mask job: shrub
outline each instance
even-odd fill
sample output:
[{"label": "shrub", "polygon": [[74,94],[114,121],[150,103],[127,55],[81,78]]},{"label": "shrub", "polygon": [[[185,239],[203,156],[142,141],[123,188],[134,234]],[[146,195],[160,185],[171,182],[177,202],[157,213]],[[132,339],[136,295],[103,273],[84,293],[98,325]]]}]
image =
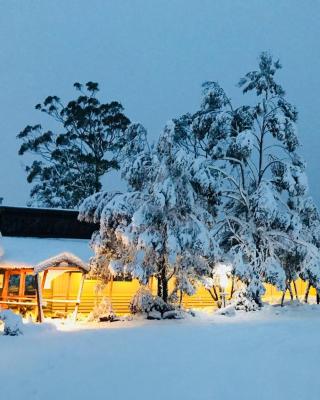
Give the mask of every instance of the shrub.
[{"label": "shrub", "polygon": [[111,304],[110,300],[104,297],[98,305],[97,304],[89,315],[87,321],[90,322],[100,322],[107,321],[112,322],[116,320],[117,320],[117,318],[112,308],[112,304]]},{"label": "shrub", "polygon": [[21,316],[14,313],[10,310],[4,310],[0,311],[0,319],[4,324],[4,335],[15,336],[22,334],[23,334],[23,325]]},{"label": "shrub", "polygon": [[163,299],[158,296],[153,296],[151,292],[148,289],[141,287],[135,294],[131,300],[130,305],[130,310],[132,314],[148,314],[152,312],[158,312],[162,317],[165,312],[174,310],[173,306],[164,302]]}]

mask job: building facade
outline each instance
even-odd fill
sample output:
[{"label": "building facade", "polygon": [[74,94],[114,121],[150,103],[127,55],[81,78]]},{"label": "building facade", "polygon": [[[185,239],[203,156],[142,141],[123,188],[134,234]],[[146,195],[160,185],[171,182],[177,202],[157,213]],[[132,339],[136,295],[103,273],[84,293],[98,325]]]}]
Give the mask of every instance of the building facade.
[{"label": "building facade", "polygon": [[[130,300],[139,288],[139,281],[128,278],[116,277],[102,288],[98,281],[88,278],[89,262],[92,253],[89,244],[92,233],[100,227],[96,225],[79,222],[77,218],[78,212],[69,210],[24,208],[0,206],[0,231],[2,235],[0,246],[0,307],[11,308],[16,310],[23,314],[31,313],[39,319],[46,317],[65,317],[73,314],[76,318],[78,314],[88,315],[95,306],[99,304],[104,297],[109,299],[116,314],[121,315],[129,313]],[[196,308],[215,307],[215,303],[208,291],[204,287],[200,287],[194,296],[183,296],[182,303],[186,308]],[[267,285],[265,299],[271,302],[278,302],[282,294],[270,285]],[[297,284],[299,295],[303,295],[306,286],[304,282],[298,280]],[[156,294],[156,281],[149,283],[150,290]],[[311,291],[310,296],[316,295]],[[226,291],[230,291],[230,284]]]}]

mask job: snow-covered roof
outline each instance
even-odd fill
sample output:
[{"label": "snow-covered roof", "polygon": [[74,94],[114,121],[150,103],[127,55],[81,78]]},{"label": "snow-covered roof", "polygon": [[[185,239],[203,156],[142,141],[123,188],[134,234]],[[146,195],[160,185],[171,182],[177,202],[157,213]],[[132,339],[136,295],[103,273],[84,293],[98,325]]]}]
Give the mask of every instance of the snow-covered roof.
[{"label": "snow-covered roof", "polygon": [[83,262],[80,258],[71,253],[67,252],[65,252],[52,257],[47,259],[41,262],[34,267],[34,269],[35,273],[39,273],[49,268],[60,267],[66,267],[70,266],[77,267],[87,272],[89,271],[89,269],[88,264]]},{"label": "snow-covered roof", "polygon": [[64,260],[60,259],[60,261],[68,262],[67,258],[71,261],[77,262],[77,266],[83,269],[88,270],[87,264],[92,254],[89,244],[89,240],[85,239],[35,238],[23,237],[0,237],[0,247],[3,252],[2,257],[0,251],[0,267],[9,268],[33,268],[39,265],[43,267],[43,263],[47,262],[51,259],[56,266],[58,256],[64,258]]}]

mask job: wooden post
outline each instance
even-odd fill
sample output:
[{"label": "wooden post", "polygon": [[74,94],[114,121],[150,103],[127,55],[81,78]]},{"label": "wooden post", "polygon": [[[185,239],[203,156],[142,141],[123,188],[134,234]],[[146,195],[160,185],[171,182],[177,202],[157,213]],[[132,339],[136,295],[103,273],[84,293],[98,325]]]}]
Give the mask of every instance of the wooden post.
[{"label": "wooden post", "polygon": [[[25,286],[26,272],[22,270],[21,269],[20,276],[20,283],[18,297],[24,297],[25,293]],[[18,311],[20,315],[23,307],[18,306]]]},{"label": "wooden post", "polygon": [[35,275],[36,279],[35,281],[36,285],[36,295],[37,299],[38,315],[38,322],[42,323],[44,319],[43,311],[42,298],[42,292],[40,282],[40,277],[38,273]]},{"label": "wooden post", "polygon": [[[49,271],[47,268],[43,273],[43,274],[41,282],[41,286],[42,302],[43,300],[44,291],[46,279]],[[50,310],[52,314],[52,304],[51,302],[51,307],[50,305],[51,310]]]},{"label": "wooden post", "polygon": [[42,282],[41,286],[42,292],[43,292],[45,285],[46,279],[48,274],[48,270],[45,270],[44,273],[42,280]]},{"label": "wooden post", "polygon": [[7,300],[8,295],[8,291],[9,279],[10,275],[8,270],[5,270],[4,280],[4,284],[2,294],[2,298],[3,300]]},{"label": "wooden post", "polygon": [[79,307],[81,301],[81,297],[84,284],[85,276],[85,275],[83,272],[81,275],[80,285],[78,291],[77,300],[74,312],[73,318],[74,322],[76,322],[78,313]]},{"label": "wooden post", "polygon": [[[70,294],[71,278],[71,276],[72,272],[68,272],[68,277],[67,288],[66,299],[69,300]],[[68,303],[65,303],[65,312],[67,315],[68,309]]]},{"label": "wooden post", "polygon": [[109,299],[110,301],[111,309],[113,309],[113,297],[112,299],[113,285],[114,279],[113,274],[111,277],[109,289]]},{"label": "wooden post", "polygon": [[26,272],[22,270],[21,269],[20,276],[20,280],[19,293],[19,297],[24,297],[25,293],[25,286]]}]

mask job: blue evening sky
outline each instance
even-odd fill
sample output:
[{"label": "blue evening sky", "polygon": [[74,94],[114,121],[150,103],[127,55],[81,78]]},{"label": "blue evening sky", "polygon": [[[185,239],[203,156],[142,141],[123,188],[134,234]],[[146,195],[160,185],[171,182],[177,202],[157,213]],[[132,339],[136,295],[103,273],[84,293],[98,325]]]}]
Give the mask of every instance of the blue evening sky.
[{"label": "blue evening sky", "polygon": [[[320,204],[319,165],[320,135],[320,43],[320,1],[315,0],[91,0],[0,0],[0,194],[8,205],[25,205],[29,195],[30,185],[27,184],[23,166],[27,159],[17,156],[19,145],[16,135],[26,124],[45,123],[42,115],[33,106],[50,94],[55,94],[68,101],[74,94],[72,82],[98,81],[101,87],[100,98],[106,101],[116,99],[123,103],[130,120],[142,122],[147,128],[151,137],[156,138],[167,120],[188,111],[194,111],[199,104],[200,84],[207,80],[218,80],[236,104],[243,98],[235,84],[243,74],[256,66],[257,56],[262,50],[268,50],[281,59],[284,68],[279,75],[290,99],[299,109],[299,127],[303,156],[307,159],[309,178],[312,193]],[[105,189],[122,188],[118,176],[113,174],[105,178]]]}]

